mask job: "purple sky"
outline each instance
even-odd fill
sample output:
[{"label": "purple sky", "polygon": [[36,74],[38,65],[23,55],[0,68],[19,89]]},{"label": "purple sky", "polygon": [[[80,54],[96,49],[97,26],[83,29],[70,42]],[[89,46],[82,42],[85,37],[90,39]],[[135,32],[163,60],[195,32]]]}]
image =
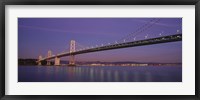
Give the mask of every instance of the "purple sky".
[{"label": "purple sky", "polygon": [[[42,57],[47,56],[47,51],[52,49],[52,53],[55,54],[65,51],[69,51],[69,46],[70,40],[74,39],[77,43],[77,44],[81,45],[85,47],[89,47],[103,44],[114,43],[118,40],[122,38],[127,36],[128,34],[133,33],[139,28],[147,23],[154,18],[18,18],[18,54],[19,58],[38,58],[39,55],[42,55]],[[170,62],[170,63],[177,62],[182,62],[182,42],[176,42],[160,44],[144,46],[127,48],[106,51],[96,52],[86,54],[76,55],[76,61],[127,61],[150,62],[161,62],[165,63]],[[182,18],[161,18],[159,22],[154,24],[152,27],[141,33],[136,36],[136,40],[144,39],[144,38],[148,33],[148,38],[159,37],[159,34],[165,35],[169,35],[176,34],[178,29],[180,33],[182,29]],[[70,57],[63,57],[62,60],[68,60]],[[78,50],[81,46],[77,46]]]}]

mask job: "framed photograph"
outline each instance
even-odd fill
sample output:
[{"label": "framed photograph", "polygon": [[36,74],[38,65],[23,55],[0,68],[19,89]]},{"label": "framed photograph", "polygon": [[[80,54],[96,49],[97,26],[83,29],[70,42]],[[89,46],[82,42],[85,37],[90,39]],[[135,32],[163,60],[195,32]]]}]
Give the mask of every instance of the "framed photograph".
[{"label": "framed photograph", "polygon": [[[153,99],[169,100],[173,99],[180,100],[195,100],[199,99],[199,65],[198,61],[199,53],[199,45],[200,4],[199,0],[143,0],[122,1],[116,0],[81,0],[47,0],[36,1],[12,0],[7,1],[1,1],[1,48],[1,75],[0,79],[1,87],[1,99],[7,100],[14,99],[96,99],[136,99],[140,100],[147,99]],[[86,97],[85,95],[91,95]]]}]

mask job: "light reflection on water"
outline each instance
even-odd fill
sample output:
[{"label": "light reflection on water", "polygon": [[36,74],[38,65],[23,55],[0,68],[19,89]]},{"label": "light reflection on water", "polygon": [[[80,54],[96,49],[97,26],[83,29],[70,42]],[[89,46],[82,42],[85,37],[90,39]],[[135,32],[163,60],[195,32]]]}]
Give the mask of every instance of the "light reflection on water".
[{"label": "light reflection on water", "polygon": [[121,67],[117,66],[103,67],[99,67],[79,66],[75,67],[59,66],[19,66],[18,69],[18,81],[21,82],[181,82],[182,80],[182,67],[180,66],[164,66],[160,67],[156,66],[134,67]]}]

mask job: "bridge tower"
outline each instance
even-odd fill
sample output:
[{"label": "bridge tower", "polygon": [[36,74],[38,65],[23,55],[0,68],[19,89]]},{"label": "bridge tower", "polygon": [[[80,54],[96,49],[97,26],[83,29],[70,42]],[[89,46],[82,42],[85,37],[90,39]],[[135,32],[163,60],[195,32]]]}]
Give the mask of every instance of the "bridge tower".
[{"label": "bridge tower", "polygon": [[70,55],[69,66],[75,66],[75,56],[72,54],[71,53],[75,52],[75,40],[71,40],[70,45]]},{"label": "bridge tower", "polygon": [[40,54],[38,61],[38,65],[43,65],[41,63],[42,57]]},{"label": "bridge tower", "polygon": [[[52,52],[53,51],[49,50],[47,55],[47,59],[48,58],[52,56]],[[50,66],[51,64],[50,60],[47,60],[47,65]]]}]

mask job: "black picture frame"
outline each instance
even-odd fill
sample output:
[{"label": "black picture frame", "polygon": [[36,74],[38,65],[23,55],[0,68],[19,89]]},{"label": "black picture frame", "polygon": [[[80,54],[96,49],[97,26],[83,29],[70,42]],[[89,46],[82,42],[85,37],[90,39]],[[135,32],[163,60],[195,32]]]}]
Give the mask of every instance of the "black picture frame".
[{"label": "black picture frame", "polygon": [[[0,19],[0,34],[1,32],[0,41],[0,66],[0,98],[3,100],[22,100],[20,99],[26,100],[33,99],[44,100],[48,99],[55,100],[67,99],[68,100],[86,100],[91,99],[91,100],[95,99],[100,100],[108,100],[112,99],[121,100],[130,100],[134,99],[139,100],[187,100],[199,100],[200,98],[200,92],[199,88],[200,80],[200,72],[198,58],[199,60],[199,54],[200,46],[198,46],[200,41],[200,35],[199,37],[200,31],[200,0],[1,0],[0,5],[1,8],[0,13],[1,18]],[[5,95],[5,43],[5,6],[8,5],[195,5],[195,95],[116,95],[118,96],[112,95],[97,95],[93,96],[87,95],[88,96],[72,95],[61,95],[63,96],[55,95]]]}]

